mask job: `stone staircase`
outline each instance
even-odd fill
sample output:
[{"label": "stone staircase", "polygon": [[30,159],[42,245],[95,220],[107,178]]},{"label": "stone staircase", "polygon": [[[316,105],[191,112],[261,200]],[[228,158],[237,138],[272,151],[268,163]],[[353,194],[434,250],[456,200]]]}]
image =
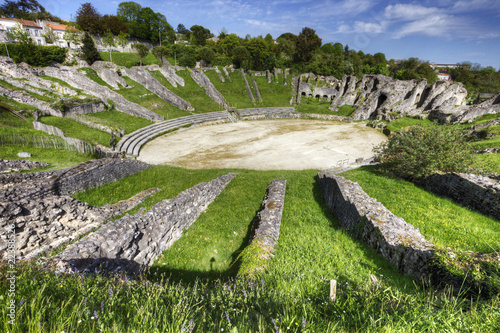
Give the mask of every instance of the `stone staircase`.
[{"label": "stone staircase", "polygon": [[165,133],[169,131],[175,130],[187,125],[198,124],[206,122],[210,122],[220,120],[225,120],[229,119],[229,113],[226,111],[220,111],[216,112],[212,112],[187,116],[161,122],[144,127],[123,137],[118,144],[116,149],[127,154],[127,155],[138,156],[139,152],[143,145],[157,136]]}]

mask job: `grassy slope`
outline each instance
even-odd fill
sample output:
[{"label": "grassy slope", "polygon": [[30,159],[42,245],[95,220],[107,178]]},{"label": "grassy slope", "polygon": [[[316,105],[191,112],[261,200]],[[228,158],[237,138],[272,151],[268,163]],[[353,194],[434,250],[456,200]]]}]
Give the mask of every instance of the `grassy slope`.
[{"label": "grassy slope", "polygon": [[[269,84],[265,76],[254,76],[256,83],[263,101],[262,105],[268,107],[289,107],[292,93],[292,89],[290,83],[290,75],[287,79],[288,84],[286,85],[283,84],[283,75],[279,74],[278,84],[274,79]],[[253,85],[249,76],[247,76],[247,81],[248,79],[253,92]]]},{"label": "grassy slope", "polygon": [[381,173],[381,167],[365,167],[346,172],[345,177],[357,181],[368,195],[374,197],[395,214],[403,218],[409,223],[420,229],[423,234],[427,239],[432,240],[435,245],[441,248],[449,247],[453,250],[472,251],[487,253],[500,250],[500,223],[493,219],[469,210],[454,203],[450,200],[436,196],[416,186],[412,183],[399,179],[392,178]]},{"label": "grassy slope", "polygon": [[87,142],[91,144],[95,144],[97,143],[109,147],[109,142],[111,137],[110,134],[87,126],[83,124],[77,122],[71,119],[49,116],[39,117],[39,121],[45,124],[50,125],[57,127],[63,131],[66,136],[79,139]]},{"label": "grassy slope", "polygon": [[227,104],[231,107],[235,107],[239,109],[246,108],[252,108],[257,106],[253,103],[252,103],[248,95],[244,81],[239,71],[236,71],[232,73],[229,70],[229,74],[232,80],[232,84],[226,79],[224,83],[220,81],[220,79],[215,71],[208,71],[204,74],[206,74],[219,92],[225,97]]},{"label": "grassy slope", "polygon": [[116,91],[128,100],[132,102],[136,103],[148,109],[165,117],[165,119],[170,119],[189,115],[190,113],[179,108],[165,101],[138,83],[127,77],[123,77],[126,81],[129,86]]},{"label": "grassy slope", "polygon": [[[140,65],[140,58],[138,53],[119,52],[112,52],[112,59],[115,64],[129,68]],[[142,59],[142,64],[144,65],[157,64],[161,66],[160,60],[156,58],[153,54],[149,53]],[[110,61],[110,56],[109,52],[100,52],[101,57],[103,61]]]},{"label": "grassy slope", "polygon": [[130,133],[140,128],[144,127],[153,123],[153,122],[143,118],[134,116],[121,112],[114,110],[106,111],[96,113],[88,114],[89,117],[94,117],[99,119],[103,119],[117,124],[121,126],[125,129],[126,134]]},{"label": "grassy slope", "polygon": [[191,77],[187,70],[182,71],[177,71],[177,74],[185,80],[185,86],[183,87],[179,85],[177,88],[173,87],[159,71],[150,72],[152,73],[150,74],[171,91],[178,96],[189,102],[195,109],[195,113],[202,113],[214,111],[220,111],[224,109],[213,101],[205,92],[204,88],[201,88]]}]

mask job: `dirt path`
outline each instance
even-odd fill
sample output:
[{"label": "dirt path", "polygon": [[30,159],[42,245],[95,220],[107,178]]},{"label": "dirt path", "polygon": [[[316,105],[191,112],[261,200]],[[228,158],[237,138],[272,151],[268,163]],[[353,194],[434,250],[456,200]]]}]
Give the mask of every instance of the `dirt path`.
[{"label": "dirt path", "polygon": [[335,166],[338,161],[349,159],[350,164],[359,157],[368,158],[373,156],[372,148],[387,138],[381,133],[360,123],[340,123],[328,121],[306,120],[266,120],[264,121],[243,121],[235,123],[196,127],[191,129],[162,136],[151,141],[142,148],[138,159],[147,163],[174,165],[192,169],[207,168],[241,168],[259,170],[285,170],[326,169]]}]

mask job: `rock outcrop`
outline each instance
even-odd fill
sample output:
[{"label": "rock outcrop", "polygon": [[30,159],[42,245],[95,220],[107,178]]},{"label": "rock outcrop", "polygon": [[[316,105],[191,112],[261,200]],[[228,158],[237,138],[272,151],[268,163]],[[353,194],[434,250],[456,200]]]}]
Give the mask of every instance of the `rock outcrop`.
[{"label": "rock outcrop", "polygon": [[41,162],[26,160],[6,160],[0,159],[0,173],[15,172],[23,170],[27,170],[32,169],[43,167],[49,165],[46,163]]},{"label": "rock outcrop", "polygon": [[183,110],[190,111],[195,111],[191,104],[186,101],[173,93],[164,86],[149,73],[145,68],[136,66],[129,69],[122,69],[123,74],[129,77],[133,80],[144,86],[144,87],[160,97],[160,98]]},{"label": "rock outcrop", "polygon": [[212,100],[226,109],[228,109],[227,103],[224,97],[216,88],[207,76],[201,70],[197,69],[192,69],[190,74],[194,81],[201,87],[205,89],[205,92]]},{"label": "rock outcrop", "polygon": [[47,67],[39,69],[39,73],[61,79],[77,89],[81,89],[86,93],[90,94],[99,98],[105,103],[108,103],[108,98],[114,103],[117,110],[131,115],[140,117],[154,121],[163,120],[163,117],[135,103],[130,102],[121,95],[106,87],[100,85],[75,69],[75,68],[63,66],[59,68]]},{"label": "rock outcrop", "polygon": [[128,86],[125,80],[119,75],[119,71],[118,66],[110,62],[97,61],[92,64],[92,69],[94,69],[100,78],[109,85],[115,89],[120,89],[120,87],[126,87]]},{"label": "rock outcrop", "polygon": [[169,82],[173,87],[177,87],[177,83],[178,84],[183,87],[185,86],[185,82],[184,79],[177,74],[174,67],[172,66],[163,66],[161,67],[157,65],[149,65],[145,67],[150,71],[160,71],[160,72]]}]

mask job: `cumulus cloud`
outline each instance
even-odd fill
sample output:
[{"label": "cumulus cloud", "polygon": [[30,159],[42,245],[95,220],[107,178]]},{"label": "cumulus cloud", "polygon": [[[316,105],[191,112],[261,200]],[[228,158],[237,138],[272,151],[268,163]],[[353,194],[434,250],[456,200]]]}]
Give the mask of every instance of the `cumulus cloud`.
[{"label": "cumulus cloud", "polygon": [[388,25],[388,21],[383,21],[379,23],[369,23],[358,21],[357,20],[354,24],[354,30],[355,32],[368,33],[372,33],[377,34],[385,32]]}]

